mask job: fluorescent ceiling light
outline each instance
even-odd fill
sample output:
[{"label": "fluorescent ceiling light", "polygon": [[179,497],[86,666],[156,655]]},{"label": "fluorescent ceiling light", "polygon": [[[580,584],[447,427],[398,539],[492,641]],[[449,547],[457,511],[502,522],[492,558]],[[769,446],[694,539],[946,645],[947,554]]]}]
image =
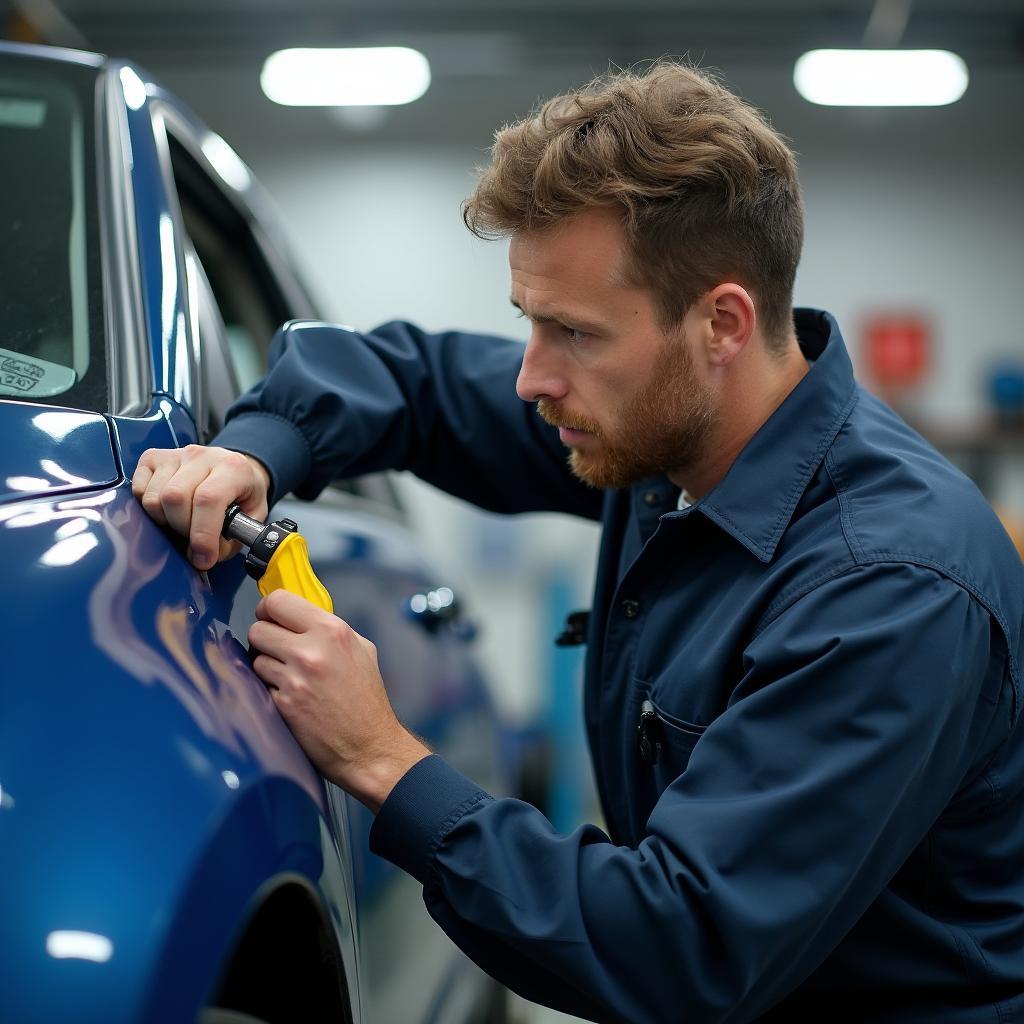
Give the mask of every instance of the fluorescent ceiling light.
[{"label": "fluorescent ceiling light", "polygon": [[833,106],[939,106],[957,102],[966,90],[969,76],[965,62],[954,53],[940,50],[902,50],[832,49],[811,51],[798,58],[794,68],[794,83],[800,95],[812,103]]},{"label": "fluorescent ceiling light", "polygon": [[407,104],[422,96],[430,85],[430,68],[427,60],[420,52],[404,47],[345,49],[289,49],[276,52],[266,60],[260,78],[262,88],[267,97],[280,104],[292,106],[374,106]]}]

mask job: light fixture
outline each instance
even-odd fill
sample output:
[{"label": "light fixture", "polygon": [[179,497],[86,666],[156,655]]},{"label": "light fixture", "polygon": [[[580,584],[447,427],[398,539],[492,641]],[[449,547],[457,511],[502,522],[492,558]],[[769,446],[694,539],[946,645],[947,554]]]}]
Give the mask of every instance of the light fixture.
[{"label": "light fixture", "polygon": [[273,53],[264,64],[260,78],[264,93],[273,101],[287,106],[386,106],[410,103],[422,96],[430,85],[430,70],[428,60],[420,52],[404,47],[342,49],[308,48],[287,49]]},{"label": "light fixture", "polygon": [[794,66],[794,83],[800,95],[812,103],[831,106],[940,106],[957,102],[966,90],[969,78],[966,64],[957,54],[941,50],[824,49],[804,53]]}]

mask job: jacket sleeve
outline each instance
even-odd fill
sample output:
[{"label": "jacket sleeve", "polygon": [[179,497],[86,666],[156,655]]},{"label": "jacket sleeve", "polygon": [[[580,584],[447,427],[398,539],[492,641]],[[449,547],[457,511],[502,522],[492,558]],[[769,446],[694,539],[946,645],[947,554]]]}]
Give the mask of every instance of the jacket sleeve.
[{"label": "jacket sleeve", "polygon": [[246,452],[260,459],[270,470],[274,499],[292,491],[302,498],[313,498],[332,480],[386,469],[409,470],[433,485],[488,509],[501,512],[561,511],[599,519],[602,494],[573,478],[556,432],[541,420],[532,404],[519,400],[515,388],[524,346],[511,340],[459,332],[428,334],[407,323],[389,323],[366,335],[335,325],[301,321],[284,325],[272,343],[268,374],[229,409],[224,427],[211,444]]},{"label": "jacket sleeve", "polygon": [[728,708],[702,733],[683,772],[660,794],[638,849],[617,847],[595,826],[559,836],[537,810],[512,799],[493,800],[434,755],[406,775],[383,805],[371,833],[371,847],[421,879],[427,908],[453,940],[490,973],[528,998],[594,1021],[642,1023],[752,1021],[796,988],[847,934],[922,839],[957,789],[981,736],[996,727],[995,698],[1006,675],[1005,651],[993,637],[988,614],[966,591],[928,570],[905,565],[859,567],[801,597],[764,628],[743,653],[743,673]]}]

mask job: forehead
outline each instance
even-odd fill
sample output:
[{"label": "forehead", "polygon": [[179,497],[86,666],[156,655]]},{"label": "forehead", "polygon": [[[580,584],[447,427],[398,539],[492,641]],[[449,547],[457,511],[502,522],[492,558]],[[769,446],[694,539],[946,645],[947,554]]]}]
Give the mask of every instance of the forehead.
[{"label": "forehead", "polygon": [[618,211],[602,208],[581,212],[544,231],[523,233],[513,236],[509,251],[513,290],[544,291],[555,288],[569,292],[578,292],[580,298],[591,296],[597,298],[601,293],[627,289],[625,236]]}]

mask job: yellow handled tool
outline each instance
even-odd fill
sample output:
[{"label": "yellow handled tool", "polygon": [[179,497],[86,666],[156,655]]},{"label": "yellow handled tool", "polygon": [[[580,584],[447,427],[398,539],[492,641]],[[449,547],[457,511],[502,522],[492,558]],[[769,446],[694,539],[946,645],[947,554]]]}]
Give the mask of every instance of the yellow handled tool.
[{"label": "yellow handled tool", "polygon": [[305,540],[297,531],[297,523],[288,519],[263,523],[244,514],[236,503],[227,509],[222,533],[225,538],[238,540],[249,548],[245,561],[246,572],[256,581],[260,594],[265,596],[277,589],[284,589],[303,597],[329,612],[334,612],[331,596],[312,570]]}]

